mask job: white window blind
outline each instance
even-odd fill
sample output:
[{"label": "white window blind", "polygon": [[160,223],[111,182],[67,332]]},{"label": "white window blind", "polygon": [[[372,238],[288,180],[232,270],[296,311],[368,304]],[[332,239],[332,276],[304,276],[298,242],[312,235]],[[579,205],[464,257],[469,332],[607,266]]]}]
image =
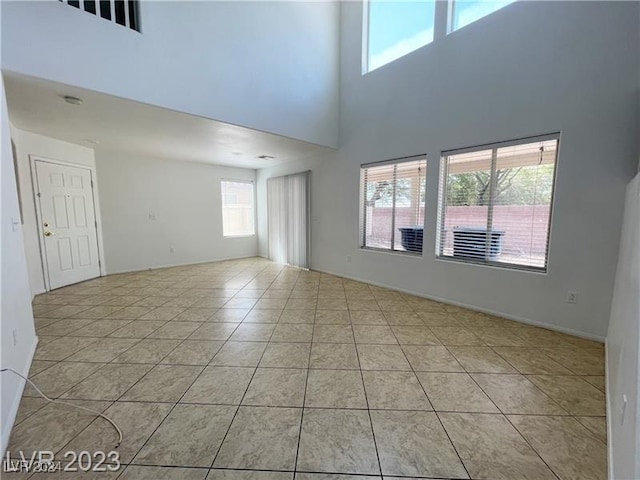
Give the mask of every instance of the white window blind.
[{"label": "white window blind", "polygon": [[443,153],[442,161],[439,212],[438,255],[464,261],[507,265],[522,268],[546,271],[548,255],[550,224],[559,134],[520,140]]},{"label": "white window blind", "polygon": [[361,247],[366,248],[380,249],[422,254],[423,241],[426,174],[426,156],[420,156],[386,162],[361,165]]},{"label": "white window blind", "polygon": [[223,230],[223,236],[247,236],[255,234],[254,201],[254,187],[253,182],[243,181],[221,180],[222,202]]},{"label": "white window blind", "polygon": [[267,202],[269,258],[275,262],[308,269],[310,264],[310,171],[295,174],[267,179]]}]

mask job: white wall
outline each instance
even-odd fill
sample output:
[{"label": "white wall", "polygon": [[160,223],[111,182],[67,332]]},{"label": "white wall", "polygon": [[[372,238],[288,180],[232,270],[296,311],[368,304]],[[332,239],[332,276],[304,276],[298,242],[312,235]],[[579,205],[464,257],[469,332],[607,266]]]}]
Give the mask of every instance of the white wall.
[{"label": "white wall", "polygon": [[[409,55],[368,74],[361,76],[362,3],[346,2],[342,4],[340,148],[337,156],[315,161],[312,176],[312,214],[316,219],[312,226],[312,267],[393,287],[603,340],[606,335],[619,241],[625,186],[636,171],[637,141],[638,3],[629,2],[518,2]],[[439,163],[440,151],[556,131],[562,131],[552,229],[548,274],[542,274],[442,261],[435,259]],[[359,164],[406,156],[428,154],[425,246],[423,258],[359,250],[358,231],[359,201]],[[567,291],[578,291],[578,305],[565,302]],[[260,181],[272,174],[286,173],[281,170],[258,172]],[[288,164],[290,172],[308,167]]]},{"label": "white wall", "polygon": [[140,2],[141,34],[81,11],[55,0],[41,1],[3,1],[2,48],[2,68],[8,70],[89,89],[163,107],[329,146],[336,146],[338,110],[338,50],[339,6],[337,2],[252,2],[148,1]]},{"label": "white wall", "polygon": [[[11,368],[27,376],[37,341],[35,334],[26,261],[21,228],[19,221],[19,211],[15,172],[10,142],[9,124],[3,83],[0,78],[1,120],[1,204],[0,233],[1,262],[0,289],[1,306],[0,313],[0,329],[1,345],[0,368]],[[0,423],[2,427],[0,445],[0,452],[4,455],[18,408],[25,382],[9,372],[2,372],[0,376]]]},{"label": "white wall", "polygon": [[[255,170],[233,168],[174,160],[143,158],[132,158],[118,153],[96,150],[97,177],[100,181],[100,198],[107,273],[113,273],[173,265],[177,265],[253,256],[257,254],[257,236],[231,238],[224,238],[222,232],[221,192],[220,179],[255,180]],[[150,219],[150,213],[155,216],[155,220]],[[174,253],[169,252],[171,247],[175,249]]]},{"label": "white wall", "polygon": [[[609,329],[607,339],[607,388],[609,421],[610,479],[623,479],[640,478],[640,414],[640,278],[640,173],[628,187],[627,191],[621,242]],[[626,407],[622,396],[626,396]]]},{"label": "white wall", "polygon": [[[45,291],[44,274],[40,251],[40,242],[37,223],[34,191],[31,172],[30,156],[34,156],[91,167],[95,167],[94,153],[92,149],[54,139],[41,135],[28,132],[12,127],[11,134],[16,147],[18,162],[18,176],[20,184],[20,194],[23,211],[23,221],[24,241],[27,258],[29,281],[32,296]],[[94,184],[94,192],[98,195],[98,180]],[[99,210],[96,214],[99,227],[101,223]],[[101,244],[101,237],[98,242]]]}]

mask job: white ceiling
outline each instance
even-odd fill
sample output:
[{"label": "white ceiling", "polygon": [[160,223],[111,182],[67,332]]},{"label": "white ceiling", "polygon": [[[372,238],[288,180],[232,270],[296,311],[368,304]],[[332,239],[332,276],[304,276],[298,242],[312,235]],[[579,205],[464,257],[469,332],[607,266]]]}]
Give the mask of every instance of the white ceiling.
[{"label": "white ceiling", "polygon": [[[10,120],[17,128],[99,150],[105,149],[135,156],[155,157],[256,169],[268,167],[331,150],[324,147],[280,136],[174,111],[66,85],[11,73],[3,72]],[[68,104],[63,100],[65,95],[81,98],[84,102],[78,106]],[[258,159],[261,154],[276,157],[271,160]],[[96,140],[98,144],[89,143]]]}]

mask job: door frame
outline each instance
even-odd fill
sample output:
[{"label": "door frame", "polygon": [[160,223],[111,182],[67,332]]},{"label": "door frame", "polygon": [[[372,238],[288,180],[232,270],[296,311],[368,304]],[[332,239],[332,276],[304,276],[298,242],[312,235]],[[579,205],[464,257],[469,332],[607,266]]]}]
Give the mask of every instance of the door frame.
[{"label": "door frame", "polygon": [[39,195],[39,187],[36,169],[36,162],[40,162],[69,167],[79,168],[89,171],[92,185],[92,201],[94,212],[98,254],[99,272],[100,277],[105,276],[104,265],[104,251],[102,239],[102,233],[101,220],[97,190],[97,186],[95,166],[81,164],[49,158],[38,155],[33,155],[29,154],[29,161],[32,186],[36,217],[36,225],[44,285],[47,292],[52,290],[50,283],[48,266],[44,241],[44,235],[42,215]]}]

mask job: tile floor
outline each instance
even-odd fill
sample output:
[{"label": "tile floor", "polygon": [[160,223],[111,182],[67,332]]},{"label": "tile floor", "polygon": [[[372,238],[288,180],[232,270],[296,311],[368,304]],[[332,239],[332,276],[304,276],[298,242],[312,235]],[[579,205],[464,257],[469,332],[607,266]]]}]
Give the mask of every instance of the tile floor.
[{"label": "tile floor", "polygon": [[[39,344],[30,376],[49,395],[104,411],[124,430],[124,441],[118,450],[123,466],[117,473],[38,475],[32,478],[161,479],[260,480],[320,480],[347,475],[460,479],[606,479],[606,446],[603,344],[596,343],[333,276],[283,267],[258,258],[109,276],[37,296],[34,307]],[[10,441],[9,451],[52,450],[61,458],[66,451],[110,451],[117,437],[106,421],[65,406],[46,403],[27,387]],[[5,478],[28,478],[26,474],[10,474]]]}]

